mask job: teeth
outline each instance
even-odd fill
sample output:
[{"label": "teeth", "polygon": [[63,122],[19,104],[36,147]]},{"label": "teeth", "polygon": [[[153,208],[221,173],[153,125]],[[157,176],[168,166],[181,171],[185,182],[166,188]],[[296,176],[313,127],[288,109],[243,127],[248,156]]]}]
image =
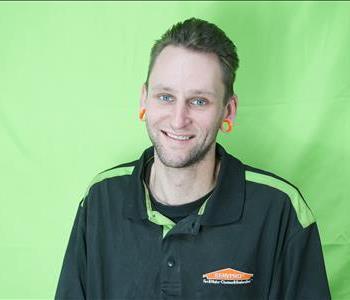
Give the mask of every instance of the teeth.
[{"label": "teeth", "polygon": [[168,133],[167,134],[168,136],[175,139],[180,140],[189,140],[190,138],[190,136],[181,136],[175,135]]}]

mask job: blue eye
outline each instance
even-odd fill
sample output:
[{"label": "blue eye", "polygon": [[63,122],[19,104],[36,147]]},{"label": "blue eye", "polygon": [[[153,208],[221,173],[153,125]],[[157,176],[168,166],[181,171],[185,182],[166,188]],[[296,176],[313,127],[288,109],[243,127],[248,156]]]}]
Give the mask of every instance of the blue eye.
[{"label": "blue eye", "polygon": [[191,103],[197,106],[205,106],[203,105],[207,104],[207,100],[200,98],[195,98],[195,99],[191,101]]},{"label": "blue eye", "polygon": [[169,102],[173,101],[173,100],[172,96],[168,95],[161,95],[160,94],[159,99],[164,102]]}]

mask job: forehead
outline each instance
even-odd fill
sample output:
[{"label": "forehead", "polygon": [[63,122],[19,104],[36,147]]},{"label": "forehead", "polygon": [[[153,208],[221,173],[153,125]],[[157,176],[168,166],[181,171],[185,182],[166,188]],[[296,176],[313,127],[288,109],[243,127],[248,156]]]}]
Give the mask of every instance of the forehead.
[{"label": "forehead", "polygon": [[215,53],[204,53],[183,48],[184,47],[166,46],[161,52],[156,59],[149,78],[149,83],[150,89],[162,86],[168,87],[174,90],[183,92],[192,91],[198,91],[203,90],[211,92],[219,97],[223,97],[224,93],[224,85],[222,79],[222,74],[219,60]]}]

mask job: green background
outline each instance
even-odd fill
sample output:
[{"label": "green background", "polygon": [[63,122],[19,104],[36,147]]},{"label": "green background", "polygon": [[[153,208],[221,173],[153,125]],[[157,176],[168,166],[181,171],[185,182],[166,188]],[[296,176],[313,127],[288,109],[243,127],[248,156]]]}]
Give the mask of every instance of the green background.
[{"label": "green background", "polygon": [[206,19],[217,24],[236,43],[241,62],[238,72],[235,90],[240,99],[237,120],[232,134],[219,134],[219,140],[226,149],[245,163],[274,172],[298,186],[316,217],[318,222],[333,299],[350,299],[350,217],[349,187],[350,79],[350,3],[340,2],[75,2],[1,2],[0,7],[0,166],[1,174],[0,207],[0,298],[53,298],[73,221],[80,200],[91,179],[99,172],[120,163],[138,158],[144,148],[150,145],[144,126],[138,119],[139,92],[147,71],[149,52],[154,41],[171,25],[192,16]]}]

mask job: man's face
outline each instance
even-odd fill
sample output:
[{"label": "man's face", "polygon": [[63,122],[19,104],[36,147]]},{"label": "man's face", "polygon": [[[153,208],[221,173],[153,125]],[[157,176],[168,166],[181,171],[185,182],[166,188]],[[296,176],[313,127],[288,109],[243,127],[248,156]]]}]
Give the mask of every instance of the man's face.
[{"label": "man's face", "polygon": [[216,136],[224,118],[232,115],[232,104],[224,105],[223,100],[225,91],[219,61],[215,54],[201,53],[174,46],[166,46],[157,58],[149,78],[148,92],[143,86],[141,101],[141,107],[146,108],[146,122],[148,134],[155,148],[156,154],[165,166],[177,168],[190,166],[204,159],[206,155],[215,145]]}]

